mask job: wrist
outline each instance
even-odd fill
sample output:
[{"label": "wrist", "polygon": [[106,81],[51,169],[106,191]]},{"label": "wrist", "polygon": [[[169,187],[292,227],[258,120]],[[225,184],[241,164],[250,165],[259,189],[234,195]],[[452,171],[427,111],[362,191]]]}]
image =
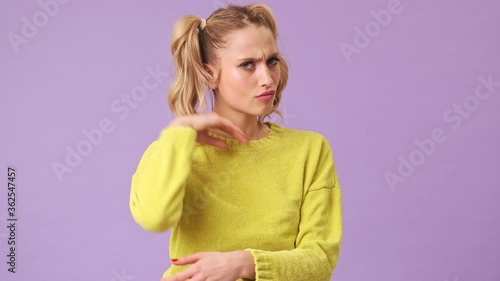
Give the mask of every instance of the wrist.
[{"label": "wrist", "polygon": [[234,260],[236,261],[236,266],[239,278],[251,279],[255,279],[255,266],[253,256],[250,252],[245,250],[240,250],[242,251],[236,251],[232,252],[234,256]]}]

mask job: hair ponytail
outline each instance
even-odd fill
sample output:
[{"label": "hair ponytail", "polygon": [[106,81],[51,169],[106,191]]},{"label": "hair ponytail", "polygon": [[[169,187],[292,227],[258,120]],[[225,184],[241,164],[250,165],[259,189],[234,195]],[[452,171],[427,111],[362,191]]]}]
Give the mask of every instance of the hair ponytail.
[{"label": "hair ponytail", "polygon": [[[198,35],[198,27],[201,23],[201,19],[193,15],[189,15],[183,17],[177,21],[173,29],[171,40],[171,49],[176,69],[176,76],[170,87],[168,98],[169,107],[175,116],[196,114],[205,111],[205,95],[207,91],[207,81],[209,81],[209,75],[204,68],[203,64]],[[199,105],[199,112],[195,109]]]}]

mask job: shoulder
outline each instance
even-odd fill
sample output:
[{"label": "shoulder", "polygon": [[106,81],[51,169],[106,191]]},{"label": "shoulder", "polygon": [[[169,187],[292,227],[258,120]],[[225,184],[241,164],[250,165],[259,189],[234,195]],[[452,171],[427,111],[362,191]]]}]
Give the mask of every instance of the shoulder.
[{"label": "shoulder", "polygon": [[330,147],[328,139],[322,134],[318,132],[310,130],[305,130],[289,128],[286,128],[276,123],[271,122],[274,130],[282,136],[282,141],[289,141],[293,143],[297,143],[318,146],[322,147],[323,146]]}]

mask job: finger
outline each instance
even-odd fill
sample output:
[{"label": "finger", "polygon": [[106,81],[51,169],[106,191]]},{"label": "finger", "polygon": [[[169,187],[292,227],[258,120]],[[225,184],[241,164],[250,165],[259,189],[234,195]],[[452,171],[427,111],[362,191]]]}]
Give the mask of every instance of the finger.
[{"label": "finger", "polygon": [[205,279],[202,277],[198,275],[196,275],[189,279],[189,281],[205,281],[208,279]]},{"label": "finger", "polygon": [[247,134],[241,129],[232,121],[217,114],[212,114],[211,116],[212,124],[217,128],[244,142],[249,138]]},{"label": "finger", "polygon": [[248,143],[249,139],[248,135],[233,122],[228,119],[222,117],[216,113],[212,112],[208,117],[204,116],[197,116],[198,120],[193,127],[193,128],[199,132],[208,130],[211,128],[216,128],[230,135],[241,142]]},{"label": "finger", "polygon": [[202,143],[225,149],[226,149],[228,145],[227,144],[225,141],[209,136],[205,133],[201,133],[199,134],[198,135],[198,141]]},{"label": "finger", "polygon": [[242,142],[246,143],[250,140],[249,139],[248,135],[240,128],[233,123],[233,122],[226,119],[223,119],[218,127],[218,128],[222,130],[231,135]]},{"label": "finger", "polygon": [[201,259],[201,258],[203,254],[201,253],[198,253],[191,255],[180,258],[177,261],[173,262],[173,264],[178,265],[182,265],[191,264],[196,262]]},{"label": "finger", "polygon": [[231,130],[227,133],[231,133],[232,131],[232,135],[236,137],[235,133],[236,134],[238,134],[244,138],[244,140],[249,139],[249,137],[245,131],[244,131],[231,121],[227,120],[226,121],[227,125],[229,130]]},{"label": "finger", "polygon": [[[198,133],[205,134],[209,128],[217,128],[229,134],[237,139],[242,142],[246,143],[249,138],[244,131],[239,128],[231,121],[220,116],[213,112],[208,117],[203,115],[193,117],[195,121],[192,126]],[[227,146],[217,141],[214,143],[210,140],[206,138],[201,138],[200,141],[219,147],[224,148]]]}]

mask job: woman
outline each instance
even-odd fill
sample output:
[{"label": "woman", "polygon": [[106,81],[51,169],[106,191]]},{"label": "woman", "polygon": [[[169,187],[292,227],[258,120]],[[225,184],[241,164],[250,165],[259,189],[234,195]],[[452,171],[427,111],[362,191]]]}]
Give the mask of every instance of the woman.
[{"label": "woman", "polygon": [[[287,129],[264,119],[274,112],[281,116],[277,109],[288,78],[288,66],[276,47],[277,28],[273,13],[267,6],[254,4],[245,6],[230,6],[216,10],[207,20],[192,16],[185,16],[176,23],[172,35],[172,51],[177,70],[176,80],[172,83],[169,94],[169,105],[176,117],[161,132],[158,139],[147,148],[132,178],[130,200],[130,207],[134,220],[145,230],[156,232],[172,230],[169,250],[173,265],[163,273],[163,280],[214,280],[218,281],[251,280],[329,280],[338,260],[342,235],[341,194],[330,146],[326,138],[316,132]],[[213,112],[205,113],[205,92],[213,92]]]}]

